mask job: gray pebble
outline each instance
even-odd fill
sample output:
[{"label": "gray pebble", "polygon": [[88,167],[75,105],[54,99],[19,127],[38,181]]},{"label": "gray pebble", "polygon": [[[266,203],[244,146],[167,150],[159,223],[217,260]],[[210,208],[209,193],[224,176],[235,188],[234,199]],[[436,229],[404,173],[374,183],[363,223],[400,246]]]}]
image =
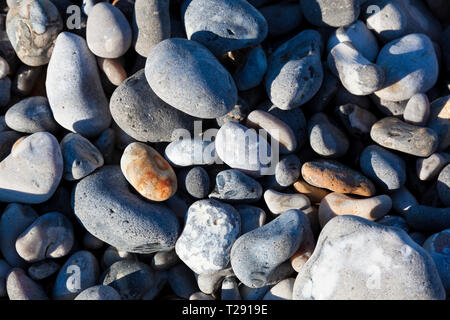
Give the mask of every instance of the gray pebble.
[{"label": "gray pebble", "polygon": [[257,86],[262,82],[265,73],[267,69],[267,58],[265,53],[261,46],[258,45],[248,51],[245,57],[243,62],[241,63],[233,74],[233,78],[234,78],[237,89],[241,91],[248,90]]},{"label": "gray pebble", "polygon": [[183,174],[179,174],[179,179],[182,179],[181,184],[191,196],[197,199],[202,199],[207,197],[210,190],[210,182],[208,174],[204,168],[200,167],[193,167]]},{"label": "gray pebble", "polygon": [[216,177],[216,183],[213,192],[208,196],[211,198],[233,203],[235,202],[242,203],[248,203],[257,202],[261,198],[263,190],[259,182],[237,170],[231,169],[220,172]]},{"label": "gray pebble", "polygon": [[439,196],[439,197],[445,206],[450,207],[450,164],[447,164],[442,170],[439,175],[437,181],[437,188]]},{"label": "gray pebble", "polygon": [[250,205],[240,204],[235,206],[239,213],[241,218],[241,235],[263,226],[266,219],[266,215],[263,209]]},{"label": "gray pebble", "polygon": [[103,267],[107,268],[109,267],[116,262],[126,260],[138,261],[136,254],[124,251],[124,250],[119,249],[112,246],[109,246],[105,251],[103,254],[101,263]]},{"label": "gray pebble", "polygon": [[159,271],[166,270],[172,267],[180,261],[174,249],[169,251],[162,251],[158,252],[154,255],[152,259],[151,266],[154,270]]},{"label": "gray pebble", "polygon": [[288,278],[281,281],[271,288],[264,296],[262,300],[292,300],[292,295],[295,279],[296,278]]},{"label": "gray pebble", "polygon": [[48,300],[48,298],[42,287],[27,276],[23,270],[19,268],[13,268],[10,272],[7,277],[6,283],[7,293],[10,300]]},{"label": "gray pebble", "polygon": [[51,260],[42,260],[31,265],[28,269],[28,273],[33,280],[37,281],[48,278],[54,274],[60,269],[60,265],[57,263]]},{"label": "gray pebble", "polygon": [[44,69],[42,66],[36,67],[25,65],[21,65],[16,72],[16,74],[12,82],[11,88],[11,92],[24,97],[29,95],[35,87],[38,82],[38,80],[42,73]]},{"label": "gray pebble", "polygon": [[228,267],[227,269],[223,269],[213,273],[201,274],[197,275],[197,283],[199,288],[203,293],[208,294],[214,294],[221,286],[222,282],[225,277],[234,276],[233,269]]},{"label": "gray pebble", "polygon": [[403,113],[404,120],[409,123],[420,126],[424,126],[427,123],[430,111],[430,104],[427,95],[419,93],[412,96],[409,100],[407,104]]},{"label": "gray pebble", "polygon": [[448,110],[450,102],[450,95],[448,95],[437,99],[432,102],[430,108],[430,115],[428,123],[428,127],[434,130],[437,134],[439,138],[439,143],[438,150],[443,150],[447,149],[450,145],[450,123],[448,114]]},{"label": "gray pebble", "polygon": [[324,26],[337,27],[350,25],[358,18],[360,11],[360,1],[356,0],[301,0],[300,2],[303,13],[306,19],[312,24],[316,26]]},{"label": "gray pebble", "polygon": [[192,294],[198,291],[198,288],[194,274],[191,269],[189,269],[186,265],[182,264],[178,264],[170,269],[168,272],[168,281],[170,286],[176,295],[185,299],[189,299]]},{"label": "gray pebble", "polygon": [[241,300],[240,292],[239,291],[238,284],[235,277],[227,277],[223,280],[222,284],[221,293],[221,300]]},{"label": "gray pebble", "polygon": [[335,110],[341,122],[352,136],[359,138],[362,137],[368,137],[373,124],[378,121],[376,116],[375,116],[369,111],[357,105],[353,104],[344,104],[346,105],[337,106]]},{"label": "gray pebble", "polygon": [[278,189],[287,187],[293,185],[297,181],[300,176],[301,172],[301,162],[299,158],[294,154],[283,157],[276,165],[275,170],[275,175],[269,178],[274,180],[273,187],[271,184],[271,187]]},{"label": "gray pebble", "polygon": [[163,205],[146,202],[129,191],[127,182],[118,166],[106,166],[83,179],[74,187],[73,203],[74,213],[89,232],[104,242],[129,252],[142,253],[149,253],[170,248],[174,246],[178,233],[178,222],[174,214]]},{"label": "gray pebble", "polygon": [[419,179],[423,181],[428,181],[434,179],[441,171],[443,167],[447,165],[450,161],[450,155],[443,153],[434,153],[427,158],[417,158],[416,163],[416,172]]},{"label": "gray pebble", "polygon": [[98,285],[91,287],[84,290],[77,295],[74,300],[84,300],[82,301],[91,300],[121,300],[121,296],[119,294],[115,289],[110,286],[101,285]]},{"label": "gray pebble", "polygon": [[264,199],[266,204],[270,211],[274,214],[281,214],[288,210],[294,209],[303,210],[311,206],[311,204],[309,199],[306,195],[298,193],[292,194],[282,193],[275,191],[271,189],[267,189],[264,193]]}]

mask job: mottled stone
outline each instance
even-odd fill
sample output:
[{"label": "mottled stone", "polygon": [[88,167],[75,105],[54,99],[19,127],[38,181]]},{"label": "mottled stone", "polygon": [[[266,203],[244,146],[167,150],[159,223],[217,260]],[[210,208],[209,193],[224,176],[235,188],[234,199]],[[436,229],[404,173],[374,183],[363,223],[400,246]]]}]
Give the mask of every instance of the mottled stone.
[{"label": "mottled stone", "polygon": [[269,189],[264,192],[264,199],[266,204],[270,211],[274,214],[280,214],[288,210],[292,209],[296,209],[301,210],[306,208],[310,206],[310,202],[309,198],[304,195],[296,193],[297,194],[290,194],[282,193]]},{"label": "mottled stone", "polygon": [[84,300],[82,301],[91,300],[121,300],[121,296],[119,294],[114,288],[110,286],[101,285],[98,285],[91,287],[84,290],[77,295],[74,300]]},{"label": "mottled stone", "polygon": [[208,196],[211,198],[233,203],[237,202],[240,203],[249,203],[256,202],[261,198],[263,191],[262,187],[259,182],[252,178],[237,170],[232,169],[228,170],[222,171],[216,176],[216,182],[213,192]]},{"label": "mottled stone", "polygon": [[6,284],[7,293],[10,300],[49,300],[45,292],[41,286],[28,277],[22,269],[18,268],[13,268],[10,272],[7,277]]}]

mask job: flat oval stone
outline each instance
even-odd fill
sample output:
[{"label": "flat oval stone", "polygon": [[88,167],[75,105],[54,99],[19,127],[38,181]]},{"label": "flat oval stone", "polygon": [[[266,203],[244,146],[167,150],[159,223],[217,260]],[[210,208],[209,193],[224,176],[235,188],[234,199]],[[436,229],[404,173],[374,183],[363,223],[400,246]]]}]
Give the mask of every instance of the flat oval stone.
[{"label": "flat oval stone", "polygon": [[410,227],[420,231],[440,231],[445,229],[450,228],[450,207],[440,208],[433,207],[424,205],[414,205],[409,208],[410,209],[405,211],[405,215],[407,222]]},{"label": "flat oval stone", "polygon": [[297,147],[297,142],[294,133],[290,127],[284,122],[273,115],[267,112],[260,110],[253,110],[247,117],[247,121],[246,123],[248,127],[259,128],[263,129],[269,134],[271,138],[272,144],[275,143],[279,144],[279,149],[281,154],[287,154],[291,153],[295,151]]},{"label": "flat oval stone", "polygon": [[116,262],[109,267],[103,275],[101,281],[103,285],[112,287],[114,289],[118,292],[122,300],[139,300],[150,289],[154,282],[154,273],[150,267],[142,262],[125,260]]},{"label": "flat oval stone", "polygon": [[409,100],[405,108],[403,115],[404,120],[409,123],[415,125],[422,126],[426,125],[429,117],[430,111],[430,104],[427,95],[423,93],[419,93],[412,96]]},{"label": "flat oval stone", "polygon": [[427,158],[418,158],[416,161],[416,172],[419,179],[423,181],[427,181],[431,180],[437,176],[441,172],[442,168],[446,166],[450,161],[450,155],[445,153],[434,153]]},{"label": "flat oval stone", "polygon": [[156,150],[149,146],[139,142],[135,142],[127,146],[121,158],[121,170],[128,182],[144,197],[153,201],[164,201],[171,197],[177,191],[177,178],[175,173],[170,165]]},{"label": "flat oval stone", "polygon": [[310,119],[308,125],[310,144],[313,150],[320,155],[326,157],[339,157],[343,155],[348,151],[349,145],[349,141],[344,133],[340,129],[330,122],[327,116],[323,113],[315,113]]},{"label": "flat oval stone", "polygon": [[229,73],[207,49],[197,42],[184,39],[173,38],[164,40],[154,47],[148,56],[145,68],[146,79],[154,92],[164,101],[173,107],[195,117],[211,119],[225,115],[233,108],[237,101],[237,91],[234,81]]},{"label": "flat oval stone", "polygon": [[64,162],[64,179],[71,181],[82,179],[104,164],[104,160],[101,153],[90,141],[79,134],[75,133],[70,133],[65,136],[61,142],[61,146]]},{"label": "flat oval stone", "polygon": [[98,285],[91,287],[84,290],[77,295],[74,300],[81,300],[85,301],[90,300],[121,300],[121,296],[120,295],[114,288],[110,286],[101,285]]},{"label": "flat oval stone", "polygon": [[186,218],[185,226],[176,244],[175,249],[177,254],[184,263],[197,274],[210,273],[226,268],[230,260],[230,253],[231,247],[238,236],[240,232],[240,218],[239,214],[232,206],[213,199],[207,200],[199,200],[190,206]]},{"label": "flat oval stone", "polygon": [[37,281],[45,279],[51,276],[57,272],[60,268],[59,264],[51,260],[42,260],[31,265],[28,269],[28,273],[32,279]]},{"label": "flat oval stone", "polygon": [[450,145],[450,96],[445,96],[435,100],[431,103],[430,110],[430,115],[428,123],[428,127],[435,131],[439,138],[439,150],[443,150],[447,149]]},{"label": "flat oval stone", "polygon": [[293,294],[293,300],[330,299],[344,300],[349,299],[365,300],[382,299],[444,299],[445,293],[434,264],[430,256],[403,231],[396,228],[386,227],[356,216],[341,216],[333,219],[322,229],[316,248],[312,256],[299,272],[294,285]]},{"label": "flat oval stone", "polygon": [[309,223],[307,217],[300,210],[288,210],[278,217],[262,227],[258,228],[247,233],[238,238],[231,251],[231,265],[238,279],[247,286],[253,288],[259,288],[270,284],[274,284],[279,281],[280,269],[288,267],[291,271],[292,269],[288,260],[286,267],[286,262],[298,249],[304,235],[304,224]]},{"label": "flat oval stone", "polygon": [[170,0],[156,0],[152,1],[142,0],[136,0],[134,6],[132,26],[133,30],[133,45],[137,53],[143,57],[147,57],[152,48],[157,44],[165,39],[169,38],[171,35],[171,21],[169,11]]},{"label": "flat oval stone", "polygon": [[11,154],[0,163],[0,201],[7,202],[36,203],[42,203],[49,199],[55,191],[61,179],[63,171],[63,161],[58,142],[54,136],[46,132],[39,132],[27,137],[11,151]]},{"label": "flat oval stone", "polygon": [[304,180],[309,184],[316,187],[323,188],[336,192],[354,194],[364,196],[371,196],[375,195],[375,187],[369,179],[360,173],[336,161],[328,160],[320,160],[318,161],[314,161],[306,162],[302,167],[302,175]]},{"label": "flat oval stone", "polygon": [[175,244],[178,234],[178,222],[174,213],[165,206],[147,202],[143,200],[129,191],[127,182],[118,166],[105,166],[96,172],[84,178],[74,187],[73,196],[73,205],[74,213],[89,232],[104,242],[127,251],[137,253],[150,253],[172,248]]},{"label": "flat oval stone", "polygon": [[102,2],[97,4],[90,10],[86,27],[86,38],[89,49],[97,56],[105,58],[118,58],[125,54],[131,45],[132,37],[132,33],[131,28],[124,14],[116,7],[109,3]]},{"label": "flat oval stone", "polygon": [[324,74],[320,57],[323,46],[322,40],[320,34],[314,30],[305,30],[281,45],[269,58],[265,82],[265,85],[270,101],[279,108],[285,110],[296,108],[308,102],[318,91],[322,84]]},{"label": "flat oval stone", "polygon": [[186,114],[170,106],[160,99],[150,87],[145,77],[144,69],[142,69],[124,81],[114,92],[111,97],[110,104],[110,110],[114,120],[123,131],[134,139],[143,142],[170,142],[178,137],[173,135],[177,129],[191,133],[194,129],[194,123],[197,119]]},{"label": "flat oval stone", "polygon": [[48,300],[46,293],[40,285],[29,278],[23,270],[19,268],[13,268],[8,275],[6,282],[6,287],[9,300]]},{"label": "flat oval stone", "polygon": [[33,133],[45,131],[55,133],[59,127],[53,117],[47,98],[43,97],[31,97],[22,100],[8,109],[7,113],[5,115],[5,120],[8,127],[16,131],[26,133]]},{"label": "flat oval stone", "polygon": [[192,138],[190,139],[182,139],[176,140],[168,144],[165,150],[165,157],[172,165],[184,167],[195,165],[209,165],[214,163],[217,159],[214,141],[208,141],[198,138]]},{"label": "flat oval stone", "polygon": [[79,133],[87,137],[96,136],[109,126],[111,121],[111,117],[108,107],[108,103],[102,87],[95,57],[90,51],[85,40],[81,37],[72,33],[67,32],[63,32],[56,38],[55,47],[47,69],[46,87],[48,100],[55,119],[60,125],[70,131]]},{"label": "flat oval stone", "polygon": [[420,127],[408,124],[394,117],[387,117],[380,120],[372,126],[370,136],[375,142],[384,147],[420,157],[428,157],[438,148],[439,140],[437,134],[432,129],[425,127]]},{"label": "flat oval stone", "polygon": [[260,183],[254,179],[237,170],[231,169],[229,170],[224,170],[217,174],[216,179],[216,183],[213,192],[208,196],[211,198],[233,203],[237,202],[240,203],[249,203],[256,202],[262,197],[263,189]]},{"label": "flat oval stone", "polygon": [[4,258],[11,267],[26,267],[26,261],[22,259],[16,251],[15,242],[19,235],[29,227],[39,216],[34,209],[29,206],[16,203],[12,203],[7,206],[0,218],[0,250]]},{"label": "flat oval stone", "polygon": [[67,260],[60,270],[56,278],[52,293],[53,300],[72,300],[82,291],[96,284],[98,280],[100,271],[97,260],[93,254],[88,251],[78,251],[71,256]]},{"label": "flat oval stone", "polygon": [[237,169],[252,176],[259,176],[270,171],[269,165],[272,160],[271,149],[269,144],[263,135],[260,135],[255,129],[250,129],[240,124],[232,122],[228,122],[221,127],[217,133],[215,142],[215,146],[217,154],[222,161],[232,168]]},{"label": "flat oval stone", "polygon": [[301,210],[306,208],[311,205],[309,198],[304,195],[300,194],[290,194],[282,193],[269,189],[264,192],[264,199],[266,204],[270,211],[274,214],[280,214],[288,210],[295,209]]},{"label": "flat oval stone", "polygon": [[324,197],[321,202],[319,208],[319,220],[322,228],[332,219],[337,216],[346,215],[351,215],[361,217],[373,221],[380,219],[390,211],[392,207],[392,202],[389,196],[385,195],[381,195],[369,198],[361,199],[350,197],[346,195],[335,192],[333,192]]},{"label": "flat oval stone", "polygon": [[362,172],[370,178],[377,184],[382,187],[382,189],[391,191],[399,189],[406,183],[406,166],[403,159],[395,154],[383,148],[376,145],[370,145],[364,149],[360,157],[360,165]]},{"label": "flat oval stone", "polygon": [[448,272],[450,265],[450,255],[449,251],[450,247],[450,228],[443,231],[435,234],[426,239],[422,247],[429,252],[434,261],[442,282],[447,294],[450,292],[450,276]]},{"label": "flat oval stone", "polygon": [[234,207],[237,209],[241,218],[241,235],[258,228],[263,226],[265,222],[266,218],[266,214],[265,214],[264,210],[258,207],[244,204],[239,204]]},{"label": "flat oval stone", "polygon": [[103,71],[107,78],[113,85],[118,86],[127,78],[127,74],[125,69],[120,60],[121,59],[115,59],[103,58],[97,57],[97,62],[99,67],[101,71]]},{"label": "flat oval stone", "polygon": [[345,127],[350,134],[358,138],[369,136],[371,128],[374,123],[377,122],[377,117],[375,116],[369,111],[357,105],[353,104],[347,104],[336,107],[335,112],[339,118],[341,122]]},{"label": "flat oval stone", "polygon": [[192,0],[183,4],[182,9],[182,14],[188,39],[201,43],[218,56],[227,52],[255,46],[260,43],[266,38],[268,31],[267,21],[262,14],[246,1],[242,0]]},{"label": "flat oval stone", "polygon": [[437,181],[437,188],[439,196],[439,197],[445,206],[450,207],[450,165],[446,165],[442,170],[439,175]]},{"label": "flat oval stone", "polygon": [[258,45],[248,51],[243,62],[239,64],[236,70],[233,74],[234,79],[238,90],[243,91],[248,90],[257,86],[262,82],[265,73],[267,69],[267,58],[265,53],[261,46]]},{"label": "flat oval stone", "polygon": [[15,244],[17,252],[23,259],[29,262],[35,262],[43,260],[46,258],[59,258],[68,254],[72,248],[74,241],[74,232],[71,222],[63,214],[56,212],[51,212],[43,215],[38,218],[24,231],[18,237]]},{"label": "flat oval stone", "polygon": [[374,93],[382,99],[393,101],[401,101],[410,99],[415,93],[424,93],[433,87],[436,82],[439,71],[438,61],[436,55],[435,50],[431,41],[425,34],[410,34],[401,38],[394,40],[383,47],[378,56],[376,64],[386,70],[386,76],[383,90],[382,89]]},{"label": "flat oval stone", "polygon": [[6,23],[6,31],[13,47],[18,57],[26,64],[32,66],[38,66],[47,64],[51,57],[56,38],[63,28],[63,22],[56,8],[50,0],[26,0],[20,2],[17,6],[12,8],[8,12]]},{"label": "flat oval stone", "polygon": [[337,27],[349,25],[355,21],[358,17],[360,12],[360,2],[356,0],[301,0],[300,2],[303,13],[306,19],[312,24],[318,26],[324,26]]}]

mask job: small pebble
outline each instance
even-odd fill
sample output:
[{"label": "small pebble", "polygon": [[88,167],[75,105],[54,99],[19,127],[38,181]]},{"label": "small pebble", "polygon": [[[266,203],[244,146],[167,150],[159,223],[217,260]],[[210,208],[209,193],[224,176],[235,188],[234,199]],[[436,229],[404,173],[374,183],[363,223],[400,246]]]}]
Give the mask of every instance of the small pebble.
[{"label": "small pebble", "polygon": [[206,170],[201,167],[194,167],[188,170],[185,175],[179,174],[179,179],[181,179],[184,187],[187,192],[193,197],[197,199],[202,199],[207,197],[210,191],[210,181],[209,176]]},{"label": "small pebble", "polygon": [[261,83],[263,79],[267,69],[267,58],[265,53],[261,46],[256,46],[248,51],[243,62],[239,64],[238,68],[236,70],[233,74],[233,79],[235,80],[236,86],[238,90],[243,91],[248,90],[257,86]]},{"label": "small pebble", "polygon": [[262,300],[292,300],[292,295],[295,279],[296,278],[288,278],[281,281],[271,288],[264,296]]},{"label": "small pebble", "polygon": [[98,285],[91,287],[84,290],[77,295],[74,300],[85,300],[83,301],[90,300],[121,300],[121,296],[120,295],[114,288],[110,286],[101,285]]},{"label": "small pebble", "polygon": [[119,59],[102,58],[98,57],[97,60],[98,65],[100,69],[100,70],[104,72],[108,79],[113,85],[118,86],[127,78],[127,74]]},{"label": "small pebble", "polygon": [[30,279],[22,269],[18,268],[13,268],[10,272],[7,277],[6,284],[7,293],[10,300],[48,300],[48,298],[42,287],[37,283]]},{"label": "small pebble", "polygon": [[240,204],[235,206],[236,209],[239,213],[241,220],[241,235],[263,226],[266,220],[266,213],[261,209],[257,207],[249,205],[244,204]]},{"label": "small pebble", "polygon": [[109,267],[116,262],[126,260],[130,260],[137,261],[138,259],[136,255],[137,254],[127,252],[125,251],[112,246],[110,246],[104,251],[101,262],[103,266],[107,268]]},{"label": "small pebble", "polygon": [[448,163],[441,171],[438,177],[437,182],[437,188],[439,196],[439,197],[445,206],[450,207],[450,166]]},{"label": "small pebble", "polygon": [[421,181],[428,181],[434,179],[441,171],[443,167],[447,165],[450,161],[450,155],[446,154],[437,153],[433,153],[432,155],[427,158],[417,158],[416,163],[416,169],[417,175]]},{"label": "small pebble", "polygon": [[32,264],[28,269],[28,273],[33,280],[37,281],[48,278],[49,277],[56,273],[60,268],[59,264],[51,260],[43,260]]},{"label": "small pebble", "polygon": [[271,189],[269,189],[264,192],[264,199],[269,210],[274,214],[281,214],[286,211],[292,209],[296,209],[301,210],[306,208],[310,206],[310,202],[309,198],[302,194],[287,194],[278,192]]},{"label": "small pebble", "polygon": [[174,249],[169,251],[162,251],[158,252],[154,255],[152,259],[151,266],[154,270],[159,271],[166,270],[172,267],[180,261]]},{"label": "small pebble", "polygon": [[360,1],[356,0],[301,0],[300,2],[303,13],[306,19],[312,24],[318,26],[324,26],[337,27],[350,25],[358,18],[360,11]]},{"label": "small pebble", "polygon": [[235,277],[227,277],[223,280],[222,284],[221,293],[221,300],[241,300],[240,292],[239,291],[238,284]]},{"label": "small pebble", "polygon": [[24,97],[30,95],[33,89],[40,79],[43,70],[43,66],[36,67],[25,65],[21,65],[16,72],[16,75],[13,80],[11,87],[11,91],[16,94]]},{"label": "small pebble", "polygon": [[419,93],[412,96],[409,100],[407,104],[403,113],[403,117],[406,122],[414,125],[421,126],[425,126],[428,120],[430,111],[430,104],[427,96],[423,93]]},{"label": "small pebble", "polygon": [[4,58],[0,56],[0,79],[2,79],[6,77],[9,73],[10,72],[10,68],[8,63]]},{"label": "small pebble", "polygon": [[249,203],[256,202],[261,198],[263,191],[261,184],[257,181],[241,172],[237,170],[232,169],[230,170],[221,171],[216,177],[216,182],[213,192],[208,196],[211,198],[233,203]]}]

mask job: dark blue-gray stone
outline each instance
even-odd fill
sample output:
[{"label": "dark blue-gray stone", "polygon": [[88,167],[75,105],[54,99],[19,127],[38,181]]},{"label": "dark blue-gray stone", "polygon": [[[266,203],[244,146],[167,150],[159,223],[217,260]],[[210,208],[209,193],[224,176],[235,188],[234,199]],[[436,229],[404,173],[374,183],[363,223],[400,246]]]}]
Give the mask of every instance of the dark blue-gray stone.
[{"label": "dark blue-gray stone", "polygon": [[237,170],[231,169],[220,172],[216,177],[216,182],[214,190],[208,197],[230,202],[249,203],[258,201],[261,197],[263,192],[262,187],[259,182],[252,178]]}]

